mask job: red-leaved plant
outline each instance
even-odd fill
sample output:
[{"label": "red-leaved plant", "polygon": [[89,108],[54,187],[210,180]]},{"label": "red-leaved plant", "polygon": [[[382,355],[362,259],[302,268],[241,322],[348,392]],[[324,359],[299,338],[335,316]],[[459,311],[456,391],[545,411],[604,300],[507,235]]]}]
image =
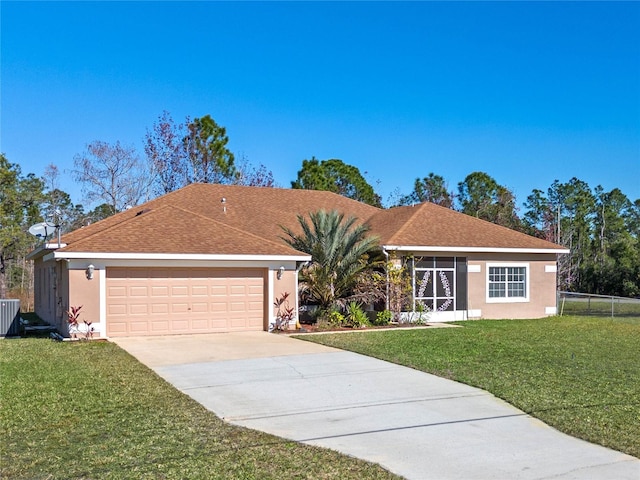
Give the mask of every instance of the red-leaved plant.
[{"label": "red-leaved plant", "polygon": [[274,301],[274,305],[277,309],[276,316],[275,330],[288,330],[290,321],[295,317],[295,308],[290,307],[288,300],[289,292],[283,292],[281,296]]},{"label": "red-leaved plant", "polygon": [[83,306],[70,306],[67,312],[69,329],[69,334],[70,332],[72,338],[79,338],[77,334],[81,333],[84,335],[83,339],[92,339],[94,331],[94,327],[91,326],[93,322],[82,321],[85,327],[83,332],[80,331],[80,324],[79,320],[80,312]]}]

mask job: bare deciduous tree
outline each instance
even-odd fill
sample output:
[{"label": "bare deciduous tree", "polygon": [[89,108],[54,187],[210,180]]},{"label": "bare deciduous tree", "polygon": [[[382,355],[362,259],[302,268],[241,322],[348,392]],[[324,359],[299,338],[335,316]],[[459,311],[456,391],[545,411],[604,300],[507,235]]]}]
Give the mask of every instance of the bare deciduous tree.
[{"label": "bare deciduous tree", "polygon": [[183,187],[189,183],[190,170],[189,163],[183,140],[186,136],[185,125],[181,124],[176,125],[169,112],[164,111],[153,126],[151,131],[147,130],[144,148],[154,182],[154,192],[160,195],[168,193]]},{"label": "bare deciduous tree", "polygon": [[102,141],[94,141],[88,145],[85,152],[75,156],[74,161],[75,168],[72,172],[74,179],[81,184],[83,193],[88,204],[101,203],[107,204],[111,208],[112,213],[116,213],[128,207],[133,206],[148,198],[150,183],[149,176],[145,174],[134,147],[122,146],[119,141],[112,145]]},{"label": "bare deciduous tree", "polygon": [[265,165],[261,164],[257,167],[253,166],[243,154],[240,159],[237,166],[235,174],[234,184],[238,185],[264,187],[277,187],[273,174]]}]

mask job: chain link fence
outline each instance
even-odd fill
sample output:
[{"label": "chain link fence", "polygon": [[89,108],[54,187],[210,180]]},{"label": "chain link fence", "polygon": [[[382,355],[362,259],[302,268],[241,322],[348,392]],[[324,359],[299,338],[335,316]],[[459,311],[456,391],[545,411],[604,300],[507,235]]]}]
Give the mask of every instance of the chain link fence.
[{"label": "chain link fence", "polygon": [[640,298],[632,298],[571,292],[559,291],[557,302],[559,315],[581,315],[619,317],[640,317]]}]

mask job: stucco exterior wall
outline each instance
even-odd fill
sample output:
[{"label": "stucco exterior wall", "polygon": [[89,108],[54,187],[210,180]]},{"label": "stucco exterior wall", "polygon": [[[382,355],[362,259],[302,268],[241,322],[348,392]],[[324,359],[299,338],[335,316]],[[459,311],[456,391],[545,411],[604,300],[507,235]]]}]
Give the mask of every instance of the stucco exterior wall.
[{"label": "stucco exterior wall", "polygon": [[34,311],[42,319],[55,327],[63,335],[68,335],[68,319],[67,312],[71,306],[82,306],[80,321],[87,320],[96,324],[96,330],[99,331],[100,313],[100,276],[97,270],[92,280],[87,279],[84,268],[75,267],[68,262],[51,260],[45,261],[41,257],[34,259]]},{"label": "stucco exterior wall", "polygon": [[83,321],[91,322],[96,331],[94,335],[99,336],[100,328],[100,290],[102,277],[96,268],[92,279],[88,279],[86,274],[85,269],[70,269],[68,275],[70,288],[70,292],[68,302],[68,306],[82,306],[79,317],[79,323],[83,325]]},{"label": "stucco exterior wall", "polygon": [[[556,256],[552,254],[538,254],[534,255],[520,254],[469,254],[467,258],[468,264],[468,318],[500,319],[505,318],[524,319],[522,318],[538,318],[556,314]],[[528,299],[524,301],[509,301],[505,299],[488,299],[488,268],[493,265],[502,266],[526,266],[528,270]]]},{"label": "stucco exterior wall", "polygon": [[273,300],[269,304],[269,318],[274,322],[277,313],[277,309],[274,305],[274,302],[281,297],[283,293],[290,293],[287,299],[289,306],[295,310],[296,320],[298,317],[298,302],[297,279],[297,271],[293,268],[283,270],[280,280],[278,277],[278,270],[272,271],[270,280],[273,287]]}]

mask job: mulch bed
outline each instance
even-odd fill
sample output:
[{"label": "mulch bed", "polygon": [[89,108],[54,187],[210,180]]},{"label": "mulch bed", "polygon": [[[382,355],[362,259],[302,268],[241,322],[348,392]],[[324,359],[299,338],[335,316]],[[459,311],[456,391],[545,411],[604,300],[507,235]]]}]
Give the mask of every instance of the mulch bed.
[{"label": "mulch bed", "polygon": [[454,327],[457,326],[445,323],[436,323],[414,324],[409,323],[397,324],[392,324],[381,326],[371,326],[362,328],[340,327],[319,326],[315,324],[302,324],[300,329],[293,328],[288,330],[280,331],[275,331],[272,333],[291,334],[305,334],[328,333],[338,333],[359,332],[377,330],[404,330],[409,329],[432,328]]}]

